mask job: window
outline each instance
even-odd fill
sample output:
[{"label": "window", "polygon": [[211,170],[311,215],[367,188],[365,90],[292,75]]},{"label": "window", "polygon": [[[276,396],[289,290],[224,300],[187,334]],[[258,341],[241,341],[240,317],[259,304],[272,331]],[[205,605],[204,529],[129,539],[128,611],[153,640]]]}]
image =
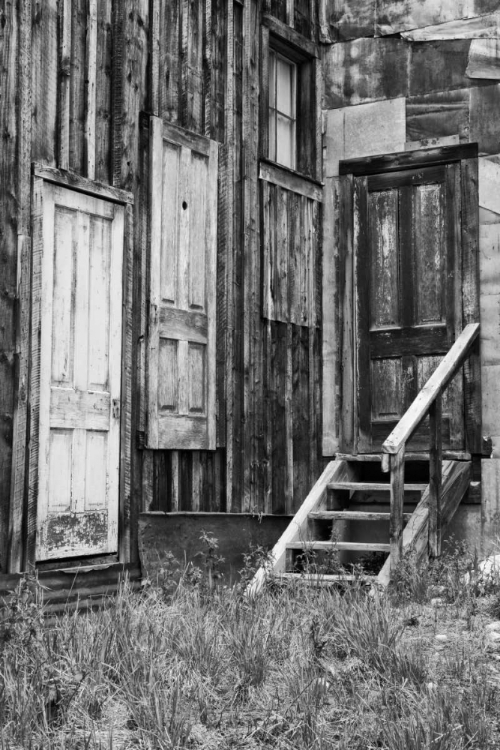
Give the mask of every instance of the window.
[{"label": "window", "polygon": [[265,16],[262,29],[262,59],[261,63],[262,81],[260,104],[260,156],[285,169],[289,169],[316,180],[320,175],[321,134],[317,125],[319,113],[318,84],[320,77],[319,53],[316,45],[286,25],[269,16]]},{"label": "window", "polygon": [[297,64],[276,51],[272,49],[269,52],[269,159],[292,169],[296,169],[296,100],[297,78]]}]

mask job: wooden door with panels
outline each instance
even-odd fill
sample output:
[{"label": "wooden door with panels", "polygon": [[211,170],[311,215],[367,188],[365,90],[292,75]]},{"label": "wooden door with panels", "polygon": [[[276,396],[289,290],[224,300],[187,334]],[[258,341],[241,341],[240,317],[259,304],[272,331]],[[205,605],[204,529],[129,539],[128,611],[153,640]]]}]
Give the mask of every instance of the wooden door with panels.
[{"label": "wooden door with panels", "polygon": [[39,349],[40,370],[39,377],[38,482],[36,536],[36,561],[118,552],[121,378],[122,370],[122,274],[124,243],[124,205],[42,180],[36,180],[35,209],[38,214],[35,225],[34,289],[40,280],[40,306],[35,305],[35,326],[40,328]]},{"label": "wooden door with panels", "polygon": [[163,122],[159,117],[150,117],[150,296],[148,372],[148,410],[147,447],[153,449],[215,450],[216,446],[216,324],[217,194],[218,143],[205,137]]},{"label": "wooden door with panels", "polygon": [[[474,234],[474,223],[467,225],[467,217],[473,216],[473,180],[469,185],[470,165],[467,160],[432,151],[367,160],[363,169],[360,161],[342,163],[344,186],[352,198],[352,223],[348,232],[352,240],[353,317],[352,378],[352,425],[344,429],[344,435],[352,435],[350,449],[360,453],[379,452],[383,443],[450,348],[466,323],[478,321],[477,241],[472,249],[470,233]],[[472,416],[469,401],[479,378],[477,368],[460,372],[448,387],[443,400],[443,449],[451,451],[474,450],[478,440],[479,413]],[[429,427],[426,421],[416,432],[409,443],[409,451],[429,450]]]}]

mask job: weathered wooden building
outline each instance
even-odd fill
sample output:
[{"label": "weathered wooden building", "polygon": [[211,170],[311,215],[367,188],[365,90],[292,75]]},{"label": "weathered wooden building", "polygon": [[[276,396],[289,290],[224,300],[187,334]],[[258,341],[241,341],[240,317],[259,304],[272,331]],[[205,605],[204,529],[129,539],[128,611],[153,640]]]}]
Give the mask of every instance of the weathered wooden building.
[{"label": "weathered wooden building", "polygon": [[[455,523],[478,545],[499,532],[500,276],[500,3],[487,0],[439,3],[430,0],[14,0],[0,4],[1,221],[0,360],[0,563],[5,586],[20,572],[35,567],[50,581],[70,580],[57,570],[86,565],[95,587],[126,565],[138,575],[140,528],[144,557],[167,547],[176,529],[173,512],[294,515],[328,462],[337,455],[374,455],[467,323],[481,322],[480,340],[443,399],[443,451],[470,466],[470,487]],[[431,450],[424,430],[409,447],[423,455]]]}]

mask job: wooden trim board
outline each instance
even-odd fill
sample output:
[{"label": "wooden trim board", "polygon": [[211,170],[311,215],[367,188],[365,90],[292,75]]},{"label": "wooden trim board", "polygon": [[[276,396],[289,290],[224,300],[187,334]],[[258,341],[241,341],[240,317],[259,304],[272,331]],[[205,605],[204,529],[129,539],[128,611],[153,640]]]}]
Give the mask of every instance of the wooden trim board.
[{"label": "wooden trim board", "polygon": [[259,171],[259,178],[273,184],[281,187],[295,193],[319,202],[323,202],[323,185],[311,179],[277,164],[272,163],[261,159]]},{"label": "wooden trim board", "polygon": [[119,203],[126,204],[134,204],[134,197],[132,193],[116,188],[112,186],[89,179],[67,170],[57,169],[43,164],[33,163],[32,168],[33,176],[42,178],[46,181],[58,184],[72,189],[76,191],[87,193],[98,197]]},{"label": "wooden trim board", "polygon": [[360,176],[404,169],[412,169],[423,166],[446,164],[456,161],[478,157],[478,143],[465,143],[463,144],[419,151],[401,152],[380,156],[366,157],[348,160],[340,160],[339,165],[339,175],[345,175],[349,174]]}]

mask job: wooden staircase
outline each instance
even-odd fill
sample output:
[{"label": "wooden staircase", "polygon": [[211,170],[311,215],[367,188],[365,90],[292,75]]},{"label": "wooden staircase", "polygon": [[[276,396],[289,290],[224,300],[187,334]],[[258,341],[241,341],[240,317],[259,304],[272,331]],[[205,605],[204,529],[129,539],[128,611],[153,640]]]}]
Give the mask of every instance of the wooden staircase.
[{"label": "wooden staircase", "polygon": [[[417,560],[427,555],[439,556],[442,537],[471,482],[470,454],[443,454],[441,430],[441,402],[443,391],[466,359],[479,332],[479,324],[468,324],[383,445],[381,454],[363,455],[340,455],[329,463],[272,551],[272,566],[259,569],[249,587],[249,595],[257,593],[269,575],[283,580],[298,579],[310,583],[324,585],[356,577],[349,569],[349,565],[362,555],[375,552],[386,553],[387,557],[377,577],[362,576],[385,587],[394,575],[402,558],[411,551]],[[428,454],[407,454],[406,445],[427,414],[429,418],[430,445]],[[364,528],[367,539],[360,538],[359,528]],[[338,571],[330,572],[328,567],[333,561]],[[319,573],[309,572],[317,566]]]}]

